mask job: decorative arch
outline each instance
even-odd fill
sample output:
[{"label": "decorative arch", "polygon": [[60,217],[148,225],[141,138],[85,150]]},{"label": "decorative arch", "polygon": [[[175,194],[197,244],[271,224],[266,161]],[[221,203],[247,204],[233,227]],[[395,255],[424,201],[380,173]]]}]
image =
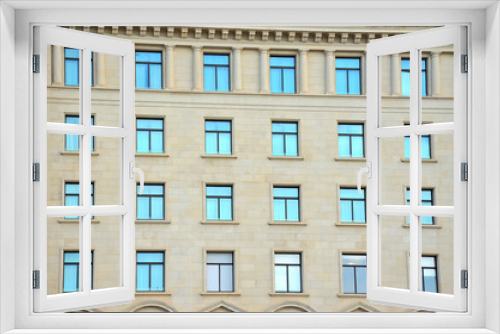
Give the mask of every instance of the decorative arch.
[{"label": "decorative arch", "polygon": [[208,307],[203,309],[201,312],[217,312],[221,313],[242,312],[247,312],[242,309],[231,304],[225,302],[225,301],[221,301]]},{"label": "decorative arch", "polygon": [[172,307],[171,307],[164,303],[156,301],[146,301],[138,304],[133,307],[130,311],[130,312],[145,313],[155,313],[174,312],[178,312]]},{"label": "decorative arch", "polygon": [[375,308],[362,303],[359,303],[359,304],[346,310],[345,312],[352,313],[375,312],[379,312],[380,311]]},{"label": "decorative arch", "polygon": [[287,301],[273,306],[268,309],[267,312],[316,312],[316,310],[310,306],[306,304],[300,302],[292,301]]}]

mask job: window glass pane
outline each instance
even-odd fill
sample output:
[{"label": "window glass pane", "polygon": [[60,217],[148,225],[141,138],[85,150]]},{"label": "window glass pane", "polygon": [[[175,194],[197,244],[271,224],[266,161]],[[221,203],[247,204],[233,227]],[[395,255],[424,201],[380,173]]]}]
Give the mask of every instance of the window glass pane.
[{"label": "window glass pane", "polygon": [[205,142],[206,153],[209,154],[218,154],[217,141],[217,133],[206,133]]},{"label": "window glass pane", "polygon": [[136,120],[137,124],[137,128],[144,129],[150,129],[163,130],[163,120],[153,119],[138,119]]},{"label": "window glass pane", "polygon": [[164,261],[164,253],[160,252],[138,252],[137,255],[137,262],[140,263],[146,262],[149,263],[163,263]]},{"label": "window glass pane", "polygon": [[410,137],[405,137],[404,140],[404,150],[405,158],[408,159],[410,158]]},{"label": "window glass pane", "polygon": [[336,86],[336,94],[347,94],[348,90],[347,83],[347,71],[345,70],[336,70],[335,76]]},{"label": "window glass pane", "polygon": [[220,200],[220,219],[223,220],[232,220],[232,199],[222,198]]},{"label": "window glass pane", "polygon": [[233,291],[233,267],[228,265],[222,265],[220,269],[221,272],[220,275],[221,286],[220,287],[221,291],[229,291],[227,292]]},{"label": "window glass pane", "polygon": [[401,80],[402,90],[401,92],[403,96],[409,96],[410,94],[410,73],[408,72],[402,72],[401,75]]},{"label": "window glass pane", "polygon": [[79,184],[77,183],[66,183],[65,186],[65,193],[68,194],[79,194]]},{"label": "window glass pane", "polygon": [[364,142],[363,137],[351,137],[352,143],[352,157],[364,157],[364,147],[363,149]]},{"label": "window glass pane", "polygon": [[427,83],[426,72],[423,71],[421,75],[422,85],[422,96],[426,96],[427,94]]},{"label": "window glass pane", "polygon": [[79,204],[79,196],[71,195],[66,195],[65,198],[65,206],[78,206]]},{"label": "window glass pane", "polygon": [[93,180],[99,185],[99,205],[122,205],[122,190],[121,186],[122,182],[122,172],[123,168],[122,153],[123,138],[103,137],[99,137],[100,148],[99,157],[92,157],[91,178]]},{"label": "window glass pane", "polygon": [[354,268],[352,267],[343,267],[343,293],[355,293],[354,276]]},{"label": "window glass pane", "polygon": [[64,255],[64,263],[79,263],[79,252],[65,252]]},{"label": "window glass pane", "polygon": [[350,200],[341,200],[340,203],[340,210],[341,222],[352,222],[353,219],[352,214],[352,201]]},{"label": "window glass pane", "polygon": [[205,121],[205,128],[208,132],[208,130],[213,131],[231,131],[231,122],[229,121],[207,121],[209,120]]},{"label": "window glass pane", "polygon": [[227,55],[209,55],[205,54],[204,57],[204,64],[217,65],[229,65],[229,56]]},{"label": "window glass pane", "polygon": [[207,186],[206,188],[206,192],[207,196],[231,196],[232,194],[232,187],[230,186]]},{"label": "window glass pane", "polygon": [[300,267],[298,266],[290,266],[289,269],[289,292],[301,292],[301,278]]},{"label": "window glass pane", "polygon": [[287,221],[299,221],[299,201],[297,200],[287,200]]},{"label": "window glass pane", "polygon": [[350,137],[348,136],[340,136],[338,137],[339,147],[339,157],[350,157]]},{"label": "window glass pane", "polygon": [[157,131],[151,131],[151,152],[154,153],[162,153],[163,151],[163,132]]},{"label": "window glass pane", "polygon": [[79,84],[79,60],[72,60],[66,59],[65,62],[65,85],[70,86],[78,86]]},{"label": "window glass pane", "polygon": [[151,291],[164,291],[164,265],[162,264],[152,264],[151,267]]},{"label": "window glass pane", "polygon": [[287,156],[297,156],[298,154],[298,149],[297,136],[295,135],[289,134],[285,135],[286,157]]},{"label": "window glass pane", "polygon": [[287,275],[286,266],[275,266],[275,291],[278,292],[287,292]]},{"label": "window glass pane", "polygon": [[216,84],[215,74],[216,68],[212,66],[205,66],[204,69],[204,90],[207,91],[215,91],[216,89],[215,82]]},{"label": "window glass pane", "polygon": [[275,69],[271,68],[270,71],[270,89],[272,93],[282,93],[282,84],[283,86],[282,79],[282,70],[280,69]]},{"label": "window glass pane", "polygon": [[208,198],[206,199],[207,203],[207,220],[217,220],[219,219],[218,212],[218,200],[213,198]]},{"label": "window glass pane", "polygon": [[229,91],[229,68],[225,67],[219,67],[218,69],[217,78],[218,80],[217,85],[218,91]]},{"label": "window glass pane", "polygon": [[283,77],[284,93],[295,93],[295,70],[293,69],[284,69],[283,72]]},{"label": "window glass pane", "polygon": [[360,60],[356,58],[337,58],[339,57],[335,58],[335,64],[336,68],[353,69],[359,69],[360,67]]},{"label": "window glass pane", "polygon": [[300,264],[300,254],[286,253],[276,253],[275,256],[275,263],[278,264]]},{"label": "window glass pane", "polygon": [[157,63],[161,63],[161,52],[146,52],[136,51],[136,62],[140,62]]},{"label": "window glass pane", "polygon": [[284,149],[284,136],[280,134],[274,135],[273,133],[272,139],[273,137],[272,146],[273,144],[272,150],[273,148],[273,155],[278,156],[282,156],[285,154]]},{"label": "window glass pane", "polygon": [[297,188],[292,187],[286,188],[274,187],[273,192],[274,190],[274,197],[296,198],[298,198],[299,193],[299,189]]},{"label": "window glass pane", "polygon": [[[141,195],[163,195],[163,188],[165,188],[161,185],[144,185],[143,194]],[[140,188],[138,184],[137,188],[137,192],[139,192]]]},{"label": "window glass pane", "polygon": [[150,202],[148,197],[138,197],[137,200],[137,219],[149,219],[150,217]]},{"label": "window glass pane", "polygon": [[421,266],[424,267],[436,267],[435,258],[434,256],[422,256],[421,261]]},{"label": "window glass pane", "polygon": [[209,252],[211,253],[207,253],[207,263],[228,264],[232,264],[233,262],[233,253],[229,252],[230,253],[216,252]]},{"label": "window glass pane", "polygon": [[136,290],[139,291],[148,291],[150,290],[149,281],[149,265],[139,264],[137,264],[137,270],[136,277],[137,275],[136,283],[137,285]]},{"label": "window glass pane", "polygon": [[364,189],[361,189],[362,193],[360,195],[357,189],[345,188],[341,188],[340,191],[340,198],[343,199],[364,199]]},{"label": "window glass pane", "polygon": [[63,282],[63,292],[75,292],[79,291],[79,285],[78,287],[79,277],[78,279],[79,271],[79,265],[77,264],[66,264],[64,265]]},{"label": "window glass pane", "polygon": [[436,270],[434,269],[430,269],[424,268],[426,269],[422,269],[423,273],[423,291],[430,292],[437,292],[436,275]]},{"label": "window glass pane", "polygon": [[231,134],[229,133],[220,133],[219,136],[219,154],[231,154]]},{"label": "window glass pane", "polygon": [[343,255],[342,257],[342,261],[343,265],[351,265],[362,266],[366,266],[367,262],[366,257],[366,255]]},{"label": "window glass pane", "polygon": [[217,265],[207,265],[207,291],[219,291],[219,266]]},{"label": "window glass pane", "polygon": [[356,268],[357,293],[360,293],[365,294],[366,292],[366,268]]},{"label": "window glass pane", "polygon": [[363,134],[363,125],[349,124],[339,124],[338,127],[338,133],[341,134]]},{"label": "window glass pane", "polygon": [[349,94],[361,94],[360,87],[360,72],[357,70],[350,70],[348,74],[349,78]]},{"label": "window glass pane", "polygon": [[365,215],[365,202],[363,201],[353,201],[353,222],[358,222],[362,223],[366,222]]},{"label": "window glass pane", "polygon": [[274,213],[274,220],[276,221],[280,221],[285,220],[285,200],[276,200],[276,199],[273,201],[274,205],[273,211]]},{"label": "window glass pane", "polygon": [[150,87],[148,88],[155,89],[161,89],[162,87],[162,69],[161,65],[151,64],[149,66],[149,71],[150,79],[149,77],[150,83]]},{"label": "window glass pane", "polygon": [[142,89],[146,89],[149,87],[148,70],[148,65],[146,64],[136,64],[136,88]]},{"label": "window glass pane", "polygon": [[421,155],[422,159],[429,159],[431,158],[430,145],[430,137],[428,136],[422,136],[421,139]]},{"label": "window glass pane", "polygon": [[163,215],[164,209],[164,204],[163,197],[154,197],[152,198],[151,199],[151,219],[164,219],[164,213]]},{"label": "window glass pane", "polygon": [[298,127],[297,123],[283,123],[273,122],[272,125],[272,129],[273,133],[277,132],[296,133],[297,133],[297,127]]},{"label": "window glass pane", "polygon": [[270,64],[271,66],[288,67],[294,67],[295,65],[295,57],[285,57],[271,56],[270,59]]},{"label": "window glass pane", "polygon": [[[380,279],[379,286],[405,290],[405,293],[409,291],[410,282],[413,278],[409,276],[409,261],[408,256],[410,249],[410,228],[402,228],[402,224],[407,218],[402,216],[379,216],[380,232],[380,242],[378,246],[380,247]],[[394,231],[398,231],[396,235]]]}]

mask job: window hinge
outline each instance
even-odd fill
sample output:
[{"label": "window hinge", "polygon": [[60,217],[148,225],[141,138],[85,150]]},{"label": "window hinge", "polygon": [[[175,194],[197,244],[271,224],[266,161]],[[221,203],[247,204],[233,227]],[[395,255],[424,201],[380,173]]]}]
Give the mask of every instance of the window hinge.
[{"label": "window hinge", "polygon": [[33,278],[32,276],[33,282],[33,286],[32,284],[33,289],[40,289],[40,271],[38,270],[34,270],[33,273]]},{"label": "window hinge", "polygon": [[461,56],[461,73],[468,73],[468,56],[464,54],[462,55]]},{"label": "window hinge", "polygon": [[466,163],[461,163],[461,181],[468,181],[468,164]]},{"label": "window hinge", "polygon": [[40,73],[40,55],[36,54],[34,54],[33,57],[33,73]]},{"label": "window hinge", "polygon": [[467,289],[468,287],[468,271],[466,270],[461,270],[461,288],[463,289]]},{"label": "window hinge", "polygon": [[40,180],[40,163],[34,163],[33,166],[33,181],[35,182],[39,182]]}]

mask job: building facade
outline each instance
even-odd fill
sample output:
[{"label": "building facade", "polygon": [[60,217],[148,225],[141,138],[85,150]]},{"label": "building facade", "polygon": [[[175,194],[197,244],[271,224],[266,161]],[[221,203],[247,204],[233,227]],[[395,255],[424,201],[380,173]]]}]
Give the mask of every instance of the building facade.
[{"label": "building facade", "polygon": [[[370,303],[366,298],[366,194],[356,192],[356,172],[366,164],[366,45],[372,40],[422,29],[417,27],[250,28],[180,27],[103,27],[70,27],[68,28],[128,39],[136,44],[136,163],[146,174],[145,191],[137,197],[136,238],[136,298],[131,304],[89,311],[124,312],[411,312],[415,311]],[[422,51],[422,122],[429,123],[453,122],[453,49],[445,46]],[[79,217],[61,217],[48,219],[48,294],[67,293],[78,290]],[[422,273],[425,292],[453,293],[453,218],[422,217]],[[49,48],[48,117],[50,122],[79,124],[78,52],[53,45]],[[453,206],[453,134],[421,136],[422,174],[422,205]],[[79,200],[79,136],[48,134],[48,205],[75,205]],[[120,217],[92,217],[92,288],[97,289],[120,286]],[[92,54],[92,120],[94,125],[114,127],[120,125],[120,61],[115,55]],[[409,54],[395,54],[381,59],[382,126],[401,126],[409,124]],[[381,218],[383,246],[382,251],[382,286],[408,289],[409,217],[386,216]],[[120,204],[120,139],[99,137],[92,140],[92,204],[97,205]],[[409,201],[409,141],[406,137],[381,138],[382,204],[406,205]]]}]

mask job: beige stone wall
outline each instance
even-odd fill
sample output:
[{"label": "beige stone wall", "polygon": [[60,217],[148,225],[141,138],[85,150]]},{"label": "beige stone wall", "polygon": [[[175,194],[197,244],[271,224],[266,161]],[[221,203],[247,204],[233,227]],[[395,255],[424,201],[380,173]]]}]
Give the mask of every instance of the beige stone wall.
[{"label": "beige stone wall", "polygon": [[[278,312],[313,311],[325,312],[410,311],[368,303],[364,295],[350,296],[342,294],[341,254],[366,252],[366,226],[340,224],[339,187],[356,187],[356,171],[365,165],[365,159],[338,159],[337,124],[345,122],[366,122],[366,96],[347,96],[327,94],[326,51],[334,49],[337,55],[359,55],[363,62],[367,40],[409,31],[409,28],[362,28],[358,34],[353,28],[314,30],[302,32],[283,31],[279,40],[277,30],[269,30],[267,40],[263,29],[256,29],[254,40],[249,29],[243,29],[240,40],[236,29],[228,29],[227,40],[223,38],[225,29],[216,29],[212,39],[210,29],[203,28],[198,38],[194,28],[175,28],[169,38],[169,29],[161,27],[156,38],[154,27],[148,27],[142,37],[138,26],[131,29],[104,27],[103,33],[133,40],[138,50],[165,49],[166,45],[174,45],[174,85],[172,89],[136,91],[136,116],[165,118],[165,154],[136,154],[136,165],[145,171],[146,183],[161,183],[165,185],[165,222],[136,222],[136,249],[162,251],[166,254],[165,293],[137,293],[133,304],[106,308],[102,311],[123,312],[274,311]],[[194,66],[192,45],[202,45],[204,50],[231,50],[234,45],[241,45],[242,93],[193,92],[195,72],[202,70]],[[283,95],[259,93],[261,89],[260,51],[261,47],[270,48],[269,54],[280,52],[298,55],[300,49],[307,49],[308,94]],[[383,284],[408,289],[409,229],[406,225],[406,217],[383,217],[384,240],[391,240],[383,250]],[[117,218],[96,217],[92,225],[94,260],[94,288],[117,286]],[[434,188],[435,205],[452,205],[448,197],[454,184],[449,176],[452,160],[453,138],[449,135],[432,136],[432,161],[424,163],[423,188]],[[92,179],[95,183],[95,205],[115,204],[119,141],[96,138],[96,150],[92,157]],[[382,176],[385,188],[384,199],[392,204],[405,205],[410,163],[404,159],[404,138],[384,139],[383,164],[387,167]],[[437,255],[441,291],[449,294],[452,281],[452,219],[437,218],[435,226],[423,228],[423,255]],[[60,293],[62,289],[62,251],[77,249],[78,225],[65,219],[50,219],[48,223],[49,243],[49,293]],[[78,180],[78,156],[64,151],[64,135],[49,135],[49,205],[63,205],[63,181]],[[236,271],[235,294],[205,294],[203,253],[208,250],[231,250],[235,252]],[[235,225],[203,224],[203,183],[225,183],[234,185]],[[115,125],[118,119],[117,60],[105,57],[105,84],[92,89],[92,109],[96,125]],[[303,254],[303,294],[273,294],[273,251],[297,251]],[[272,184],[290,184],[301,186],[301,225],[272,225]],[[204,120],[211,118],[231,119],[233,123],[233,159],[204,157]],[[271,160],[271,124],[272,120],[293,120],[299,122],[299,144],[302,160]],[[424,120],[428,122],[452,121],[452,92],[447,63],[453,58],[444,51],[441,56],[441,96],[424,98]],[[49,80],[49,121],[63,122],[65,113],[77,113],[78,89],[60,87]],[[407,98],[391,94],[391,77],[389,72],[384,78],[384,126],[400,126],[409,121]],[[164,87],[169,73],[164,65],[163,77]],[[52,64],[53,69],[65,70],[61,64]],[[97,33],[96,27],[82,29]]]}]

